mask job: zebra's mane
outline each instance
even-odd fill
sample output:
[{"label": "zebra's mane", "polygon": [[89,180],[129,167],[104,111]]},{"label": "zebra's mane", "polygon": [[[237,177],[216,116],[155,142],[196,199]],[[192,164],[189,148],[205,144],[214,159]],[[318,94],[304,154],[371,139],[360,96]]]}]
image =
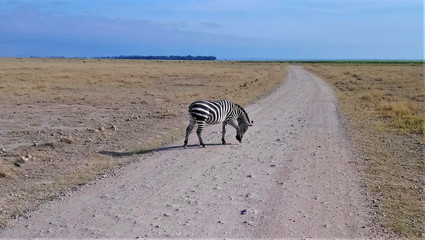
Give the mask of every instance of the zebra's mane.
[{"label": "zebra's mane", "polygon": [[251,123],[249,119],[248,115],[244,109],[244,107],[243,109],[240,105],[236,104],[235,105],[241,109],[247,120],[247,123],[250,124]]}]

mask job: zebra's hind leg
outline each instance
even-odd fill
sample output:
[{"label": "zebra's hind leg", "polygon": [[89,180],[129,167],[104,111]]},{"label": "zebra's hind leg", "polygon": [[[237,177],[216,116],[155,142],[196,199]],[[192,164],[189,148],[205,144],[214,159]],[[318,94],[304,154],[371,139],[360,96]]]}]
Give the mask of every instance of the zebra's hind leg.
[{"label": "zebra's hind leg", "polygon": [[200,145],[200,146],[205,148],[206,147],[202,139],[201,134],[205,124],[205,122],[196,122],[198,123],[197,134],[199,139]]},{"label": "zebra's hind leg", "polygon": [[193,117],[191,115],[190,117],[190,122],[186,130],[186,136],[185,138],[183,147],[186,148],[187,148],[188,139],[191,132],[195,124],[195,121]]},{"label": "zebra's hind leg", "polygon": [[222,144],[225,145],[226,145],[225,136],[226,131],[226,127],[227,123],[225,122],[223,122],[222,127]]}]

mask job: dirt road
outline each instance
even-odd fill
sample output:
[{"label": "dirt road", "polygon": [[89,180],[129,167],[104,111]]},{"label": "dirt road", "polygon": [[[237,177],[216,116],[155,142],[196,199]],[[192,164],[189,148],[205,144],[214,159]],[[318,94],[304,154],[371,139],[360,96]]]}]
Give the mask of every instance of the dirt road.
[{"label": "dirt road", "polygon": [[191,135],[188,149],[182,149],[183,140],[152,153],[141,155],[139,161],[123,168],[114,175],[85,186],[81,190],[71,193],[63,199],[46,204],[30,214],[28,219],[20,218],[1,233],[0,237],[129,237],[181,237],[286,238],[299,237],[330,238],[367,237],[374,234],[366,199],[362,193],[361,180],[355,156],[342,126],[334,93],[322,80],[297,66],[289,66],[287,81],[271,94],[246,108],[255,125],[245,134],[243,144],[236,142],[234,129],[229,128],[227,134],[228,145],[221,145],[221,126],[217,125],[205,128],[203,136],[208,147],[199,149],[196,134]]}]

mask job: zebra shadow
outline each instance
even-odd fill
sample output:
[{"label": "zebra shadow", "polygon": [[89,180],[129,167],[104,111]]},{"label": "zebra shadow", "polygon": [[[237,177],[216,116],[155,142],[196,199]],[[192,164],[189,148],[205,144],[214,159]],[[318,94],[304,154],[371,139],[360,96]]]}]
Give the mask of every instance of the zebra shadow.
[{"label": "zebra shadow", "polygon": [[[179,145],[177,146],[170,146],[157,148],[128,151],[121,152],[115,151],[101,151],[98,153],[105,155],[106,155],[117,158],[134,156],[139,155],[155,152],[169,151],[173,151],[186,150],[183,146]],[[194,144],[192,145],[187,145],[187,149],[204,149],[198,144]],[[209,146],[224,146],[220,143],[214,143],[210,144],[206,144],[207,148]],[[227,143],[227,145],[231,145],[233,144]]]}]

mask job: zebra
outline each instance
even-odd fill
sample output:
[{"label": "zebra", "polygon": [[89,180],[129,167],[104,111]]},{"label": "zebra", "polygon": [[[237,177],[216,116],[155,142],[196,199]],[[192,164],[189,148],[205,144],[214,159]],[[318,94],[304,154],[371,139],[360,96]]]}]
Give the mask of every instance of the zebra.
[{"label": "zebra", "polygon": [[[242,138],[244,134],[247,130],[249,126],[252,126],[253,122],[250,121],[248,115],[244,109],[239,105],[226,100],[211,101],[205,100],[199,100],[201,101],[196,101],[191,104],[188,109],[190,118],[190,122],[186,130],[186,135],[183,147],[186,148],[187,146],[189,136],[196,122],[198,124],[197,133],[201,147],[206,147],[202,139],[201,134],[205,124],[215,124],[222,123],[222,144],[225,145],[226,143],[225,139],[226,127],[227,124],[235,128],[237,133],[236,138],[241,144]],[[238,124],[234,123],[237,119]]]}]

